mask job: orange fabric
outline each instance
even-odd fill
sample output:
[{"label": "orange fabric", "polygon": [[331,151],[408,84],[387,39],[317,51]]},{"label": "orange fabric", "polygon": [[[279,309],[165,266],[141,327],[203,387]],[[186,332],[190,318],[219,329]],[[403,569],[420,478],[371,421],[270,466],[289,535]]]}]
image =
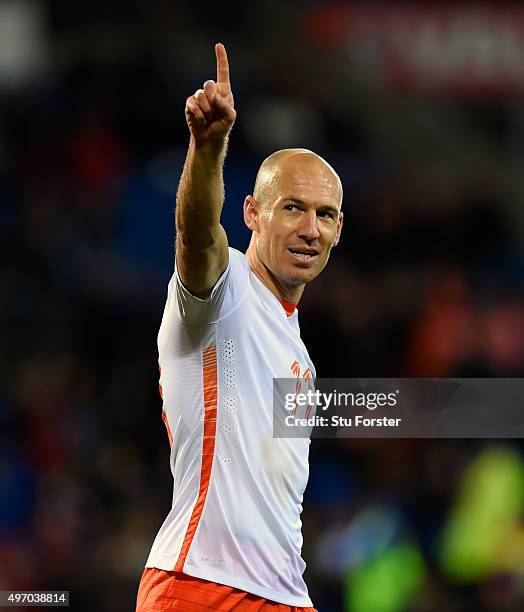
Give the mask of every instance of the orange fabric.
[{"label": "orange fabric", "polygon": [[169,424],[165,410],[162,410],[162,419],[165,425],[167,432],[169,440],[170,447],[172,446],[173,440],[172,432],[171,432]]},{"label": "orange fabric", "polygon": [[289,302],[280,300],[280,302],[284,309],[288,317],[292,315],[297,307],[297,303]]},{"label": "orange fabric", "polygon": [[230,611],[239,612],[317,612],[314,608],[294,607],[268,600],[225,585],[192,577],[178,572],[169,572],[153,568],[145,568],[138,591],[136,612],[208,612],[215,611],[226,612]]},{"label": "orange fabric", "polygon": [[217,358],[215,345],[211,345],[203,349],[203,375],[204,397],[204,425],[202,455],[199,494],[190,519],[178,559],[174,569],[178,572],[181,572],[202,513],[208,489],[214,453],[217,411]]}]

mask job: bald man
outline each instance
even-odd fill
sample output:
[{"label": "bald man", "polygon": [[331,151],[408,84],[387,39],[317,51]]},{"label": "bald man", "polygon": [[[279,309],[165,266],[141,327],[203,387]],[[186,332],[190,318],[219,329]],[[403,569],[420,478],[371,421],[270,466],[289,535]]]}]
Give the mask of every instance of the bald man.
[{"label": "bald man", "polygon": [[233,610],[315,612],[302,576],[306,565],[301,557],[301,523],[302,499],[308,476],[309,438],[273,438],[273,378],[296,378],[296,389],[310,389],[315,377],[314,366],[301,339],[296,308],[306,284],[320,274],[340,236],[343,221],[341,181],[331,165],[307,149],[285,149],[272,154],[260,166],[253,193],[244,199],[244,221],[253,232],[246,255],[229,247],[220,219],[224,198],[222,171],[229,135],[236,117],[225,48],[216,44],[217,81],[209,81],[186,101],[185,117],[190,131],[190,144],[177,195],[176,218],[176,263],[158,337],[162,414],[171,447],[170,462],[174,480],[172,507],[154,541],[140,584],[136,607],[138,612]]}]

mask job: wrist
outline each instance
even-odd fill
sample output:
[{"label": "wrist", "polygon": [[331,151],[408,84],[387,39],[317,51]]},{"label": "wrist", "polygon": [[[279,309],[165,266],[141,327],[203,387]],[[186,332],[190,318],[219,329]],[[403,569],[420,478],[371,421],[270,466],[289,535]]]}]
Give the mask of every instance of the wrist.
[{"label": "wrist", "polygon": [[203,143],[199,143],[191,134],[189,146],[190,151],[210,159],[217,159],[223,157],[226,151],[229,138],[229,133],[224,136],[207,140]]}]

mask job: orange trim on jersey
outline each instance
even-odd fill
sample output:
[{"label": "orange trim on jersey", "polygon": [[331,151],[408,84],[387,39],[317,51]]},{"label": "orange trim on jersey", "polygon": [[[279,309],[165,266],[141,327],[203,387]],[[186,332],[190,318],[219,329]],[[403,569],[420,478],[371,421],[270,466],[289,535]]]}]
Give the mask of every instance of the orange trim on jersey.
[{"label": "orange trim on jersey", "polygon": [[173,443],[173,438],[165,410],[162,410],[162,419],[164,423],[166,428],[170,446],[171,448]]},{"label": "orange trim on jersey", "polygon": [[217,409],[217,361],[216,346],[213,344],[203,349],[203,380],[204,402],[204,421],[202,455],[199,494],[190,519],[178,559],[174,571],[181,572],[191,544],[201,517],[209,485],[214,453],[216,429]]},{"label": "orange trim on jersey", "polygon": [[292,315],[297,307],[297,303],[279,300],[284,309],[288,317]]},{"label": "orange trim on jersey", "polygon": [[317,612],[314,608],[296,607],[280,604],[226,585],[193,577],[177,572],[169,572],[153,568],[145,568],[140,583],[137,599],[136,612],[148,612],[171,611],[176,610],[182,612],[207,612],[216,610],[223,612],[234,611],[255,612]]}]

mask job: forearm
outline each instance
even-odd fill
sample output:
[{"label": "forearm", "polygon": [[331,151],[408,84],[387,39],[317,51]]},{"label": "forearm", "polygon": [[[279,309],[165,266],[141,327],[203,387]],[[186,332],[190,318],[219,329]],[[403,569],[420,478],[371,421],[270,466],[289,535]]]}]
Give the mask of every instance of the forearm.
[{"label": "forearm", "polygon": [[229,67],[225,48],[220,43],[215,46],[217,62],[217,82],[209,80],[204,83],[204,88],[198,90],[186,100],[185,114],[191,137],[187,156],[179,184],[175,217],[177,234],[176,261],[180,278],[184,284],[196,297],[206,298],[228,264],[228,245],[226,233],[220,223],[220,219],[224,198],[223,167],[229,134],[236,118],[229,78]]},{"label": "forearm", "polygon": [[224,198],[223,166],[227,148],[227,136],[218,143],[210,143],[201,147],[196,146],[193,138],[191,138],[186,159],[178,188],[175,216],[178,239],[184,242],[190,242],[193,248],[205,248],[213,245],[220,227],[220,219]]}]

